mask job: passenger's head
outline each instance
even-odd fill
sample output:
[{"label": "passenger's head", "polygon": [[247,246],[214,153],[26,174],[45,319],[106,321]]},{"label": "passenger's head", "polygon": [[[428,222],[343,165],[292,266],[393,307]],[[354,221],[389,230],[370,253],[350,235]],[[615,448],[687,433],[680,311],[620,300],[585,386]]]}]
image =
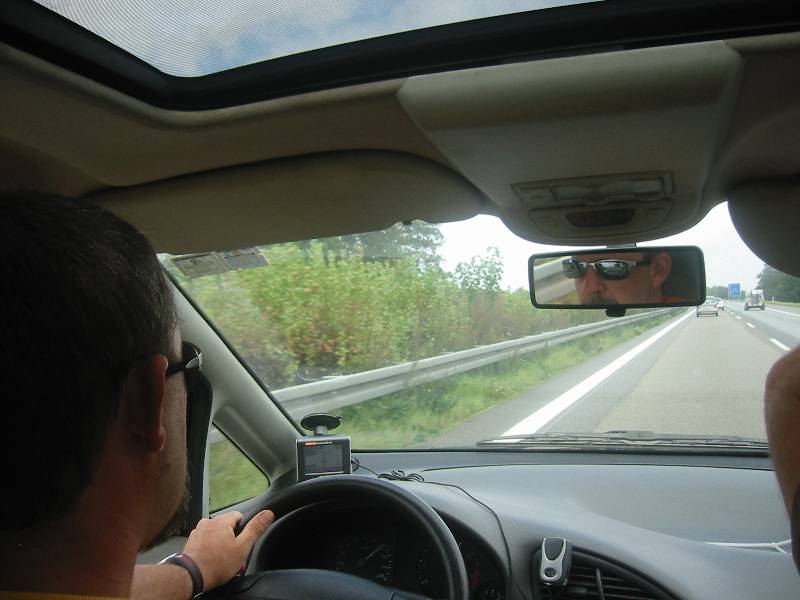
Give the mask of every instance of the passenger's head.
[{"label": "passenger's head", "polygon": [[[59,521],[75,511],[97,472],[112,429],[121,418],[127,419],[131,438],[126,442],[131,454],[141,453],[143,460],[164,462],[153,469],[163,471],[163,481],[153,482],[153,489],[161,488],[161,498],[153,504],[162,514],[153,517],[162,528],[180,503],[185,475],[185,396],[182,377],[165,377],[166,364],[180,360],[180,340],[171,290],[149,241],[129,224],[109,212],[86,202],[42,195],[6,195],[0,198],[0,282],[0,375],[5,423],[0,441],[0,468],[5,486],[0,501],[0,530],[17,531]],[[157,407],[150,399],[163,392],[163,406]],[[159,436],[172,438],[157,451]]]},{"label": "passenger's head", "polygon": [[[649,253],[644,251],[625,253],[599,253],[592,255],[581,256],[574,260],[581,261],[580,270],[581,276],[575,278],[575,286],[580,304],[642,304],[657,303],[662,300],[662,285],[670,273],[672,262],[670,255],[666,252]],[[620,265],[610,265],[605,274],[601,265],[599,269],[591,264],[598,261],[619,261]]]}]

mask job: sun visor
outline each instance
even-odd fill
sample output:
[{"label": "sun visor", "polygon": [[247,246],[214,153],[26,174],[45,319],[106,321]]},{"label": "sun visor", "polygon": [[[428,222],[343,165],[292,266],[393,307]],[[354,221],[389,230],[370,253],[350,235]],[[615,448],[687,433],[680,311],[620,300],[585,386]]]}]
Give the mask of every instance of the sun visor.
[{"label": "sun visor", "polygon": [[771,266],[791,275],[800,276],[800,270],[797,259],[797,242],[800,225],[800,177],[779,180],[751,182],[737,186],[728,195],[728,205],[732,222],[743,240],[758,257]]},{"label": "sun visor", "polygon": [[96,194],[90,198],[132,223],[149,237],[158,251],[178,254],[240,248],[256,245],[317,238],[383,229],[401,221],[422,220],[434,223],[463,220],[486,211],[483,195],[464,178],[436,162],[401,153],[377,151],[355,151],[315,155],[227,169]]}]

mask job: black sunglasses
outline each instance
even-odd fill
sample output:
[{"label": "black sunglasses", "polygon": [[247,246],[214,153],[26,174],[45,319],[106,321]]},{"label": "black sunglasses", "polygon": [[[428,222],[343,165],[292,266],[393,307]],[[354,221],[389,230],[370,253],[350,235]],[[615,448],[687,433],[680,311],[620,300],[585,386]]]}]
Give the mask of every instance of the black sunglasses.
[{"label": "black sunglasses", "polygon": [[180,362],[168,364],[165,376],[170,376],[179,372],[185,372],[187,377],[192,376],[200,372],[202,367],[202,351],[196,346],[189,342],[182,342],[182,359]]},{"label": "black sunglasses", "polygon": [[591,262],[580,261],[575,259],[566,259],[562,261],[562,271],[565,276],[571,279],[579,279],[585,276],[590,265],[601,279],[616,281],[623,280],[628,277],[632,269],[637,266],[647,265],[651,264],[651,259],[647,258],[639,261],[628,261],[624,260],[608,259]]}]

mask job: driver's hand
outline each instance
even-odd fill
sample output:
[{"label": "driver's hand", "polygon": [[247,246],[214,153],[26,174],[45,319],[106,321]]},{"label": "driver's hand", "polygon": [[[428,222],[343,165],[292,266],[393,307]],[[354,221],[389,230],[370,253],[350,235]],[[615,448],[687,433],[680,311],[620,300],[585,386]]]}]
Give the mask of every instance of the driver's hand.
[{"label": "driver's hand", "polygon": [[245,527],[238,537],[234,535],[234,529],[243,515],[235,511],[223,514],[212,519],[203,518],[191,533],[183,550],[197,565],[203,576],[205,592],[225,583],[242,571],[249,553],[254,544],[266,531],[274,519],[274,514],[268,509],[257,514]]}]

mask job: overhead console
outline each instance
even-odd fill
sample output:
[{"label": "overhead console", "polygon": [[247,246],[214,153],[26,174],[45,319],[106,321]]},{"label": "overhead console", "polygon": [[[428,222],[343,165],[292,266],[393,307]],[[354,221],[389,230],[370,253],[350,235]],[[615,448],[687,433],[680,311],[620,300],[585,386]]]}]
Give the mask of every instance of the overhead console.
[{"label": "overhead console", "polygon": [[652,172],[648,173],[623,173],[611,175],[516,183],[512,187],[522,203],[530,209],[527,216],[545,235],[566,239],[571,238],[582,240],[588,231],[602,228],[612,234],[623,235],[632,229],[644,232],[660,228],[667,222],[673,203],[671,196],[674,191],[672,172]]},{"label": "overhead console", "polygon": [[703,200],[704,183],[735,107],[742,57],[722,40],[695,44],[570,57],[409,78],[399,91],[399,100],[425,134],[467,179],[493,200],[506,225],[521,237],[543,243],[617,244],[665,237],[699,221],[712,206]]}]

